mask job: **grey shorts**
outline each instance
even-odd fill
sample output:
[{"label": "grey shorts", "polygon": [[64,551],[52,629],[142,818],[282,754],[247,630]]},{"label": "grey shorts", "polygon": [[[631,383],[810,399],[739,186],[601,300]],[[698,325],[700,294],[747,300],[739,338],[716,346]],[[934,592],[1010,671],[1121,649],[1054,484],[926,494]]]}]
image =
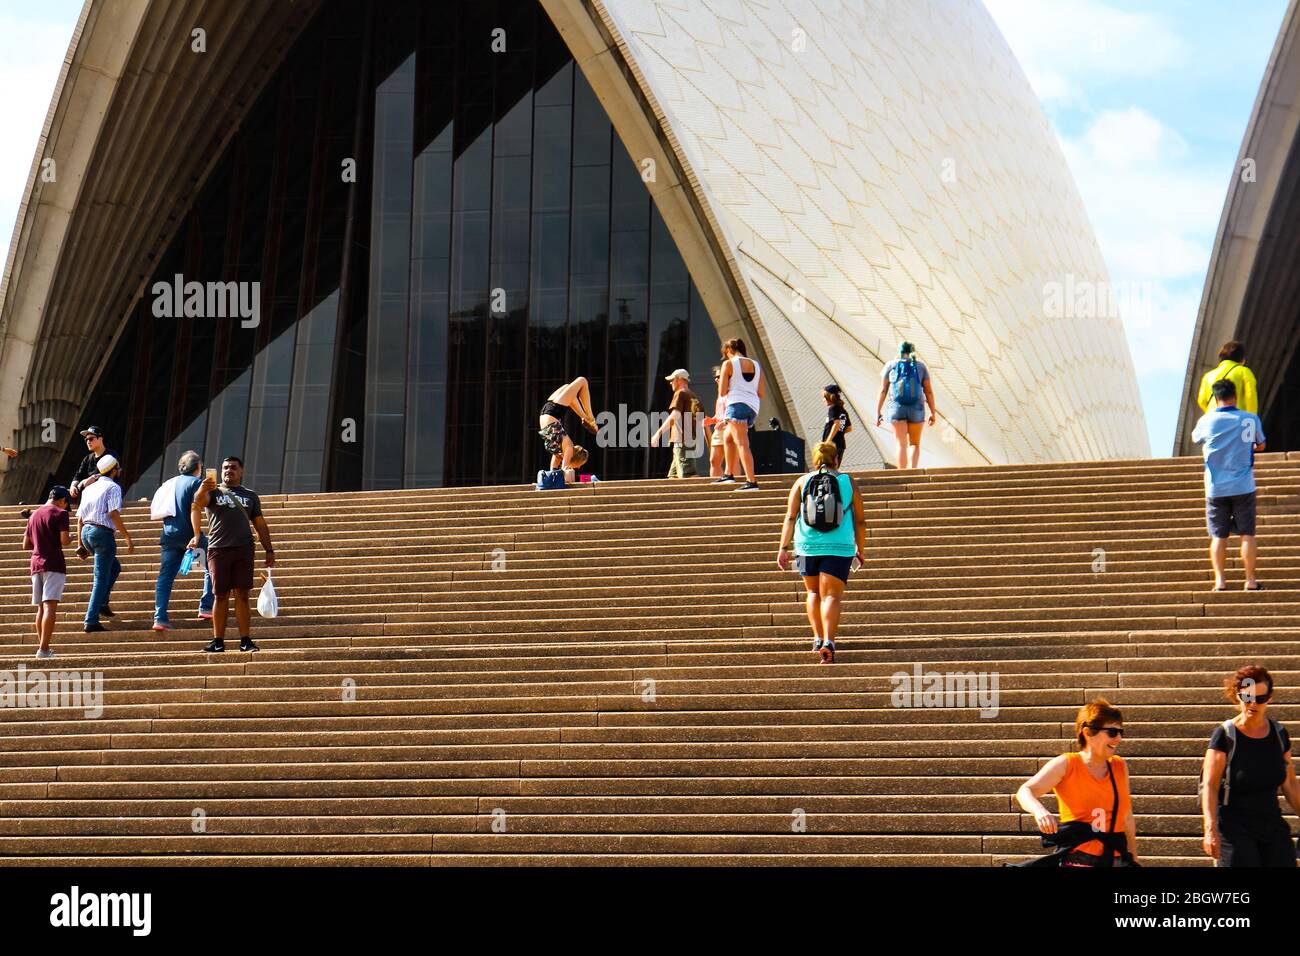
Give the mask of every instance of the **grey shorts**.
[{"label": "grey shorts", "polygon": [[46,601],[61,601],[65,589],[67,577],[66,573],[60,572],[39,572],[31,575],[32,583],[32,605],[39,605]]},{"label": "grey shorts", "polygon": [[1206,505],[1207,528],[1210,537],[1226,539],[1235,534],[1246,536],[1255,536],[1256,524],[1256,492],[1233,496],[1207,498]]},{"label": "grey shorts", "polygon": [[882,410],[882,417],[886,422],[899,421],[906,421],[910,423],[923,423],[926,419],[925,404],[921,400],[912,405],[898,405],[888,401]]}]

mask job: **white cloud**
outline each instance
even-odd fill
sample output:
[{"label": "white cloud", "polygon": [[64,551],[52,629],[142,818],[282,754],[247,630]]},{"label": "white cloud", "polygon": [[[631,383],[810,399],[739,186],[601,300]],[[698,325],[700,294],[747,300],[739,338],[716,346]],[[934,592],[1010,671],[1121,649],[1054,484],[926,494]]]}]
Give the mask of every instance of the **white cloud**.
[{"label": "white cloud", "polygon": [[1187,145],[1180,135],[1138,107],[1132,106],[1125,110],[1111,110],[1100,113],[1085,133],[1085,142],[1095,157],[1110,166],[1126,166],[1134,164],[1166,161],[1179,158],[1187,153]]},{"label": "white cloud", "polygon": [[1152,13],[1120,9],[1094,0],[985,0],[985,4],[1011,47],[1041,101],[1086,104],[1086,86],[1121,78],[1152,76],[1184,61],[1188,48],[1172,23]]},{"label": "white cloud", "polygon": [[1157,281],[1203,276],[1210,253],[1206,237],[1211,237],[1222,208],[1227,173],[1203,169],[1190,159],[1185,141],[1176,132],[1142,110],[1133,107],[1123,110],[1099,112],[1078,139],[1061,139],[1061,144],[1114,280]]}]

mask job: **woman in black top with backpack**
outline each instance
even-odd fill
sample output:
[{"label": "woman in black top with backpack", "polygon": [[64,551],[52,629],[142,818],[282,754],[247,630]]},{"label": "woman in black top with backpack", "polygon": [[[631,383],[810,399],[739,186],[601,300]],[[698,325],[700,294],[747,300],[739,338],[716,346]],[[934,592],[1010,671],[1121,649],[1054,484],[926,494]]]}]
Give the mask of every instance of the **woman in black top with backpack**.
[{"label": "woman in black top with backpack", "polygon": [[823,389],[823,399],[827,406],[827,412],[821,440],[835,444],[840,462],[844,460],[846,445],[845,435],[852,430],[852,425],[844,404],[840,387],[833,383]]},{"label": "woman in black top with backpack", "polygon": [[1241,668],[1225,682],[1226,695],[1240,707],[1239,715],[1214,730],[1203,764],[1201,797],[1204,821],[1203,849],[1222,867],[1297,866],[1297,855],[1290,830],[1277,801],[1279,787],[1291,807],[1300,815],[1300,791],[1290,753],[1290,738],[1285,728],[1266,714],[1276,689],[1267,669],[1253,665]]}]

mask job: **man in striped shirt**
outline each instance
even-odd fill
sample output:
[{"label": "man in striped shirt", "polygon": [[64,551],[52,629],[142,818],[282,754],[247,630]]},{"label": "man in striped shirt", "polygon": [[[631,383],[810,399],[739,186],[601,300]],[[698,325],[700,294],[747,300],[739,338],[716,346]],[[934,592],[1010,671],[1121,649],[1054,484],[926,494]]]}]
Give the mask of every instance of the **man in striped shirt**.
[{"label": "man in striped shirt", "polygon": [[108,606],[109,595],[121,571],[121,566],[116,556],[117,548],[114,529],[121,531],[126,541],[128,554],[134,553],[134,545],[120,514],[122,503],[122,490],[117,480],[121,473],[121,467],[113,455],[104,455],[97,463],[100,478],[84,488],[78,512],[80,540],[94,557],[94,581],[84,620],[84,633],[93,633],[107,630],[99,620],[101,613],[112,616]]}]

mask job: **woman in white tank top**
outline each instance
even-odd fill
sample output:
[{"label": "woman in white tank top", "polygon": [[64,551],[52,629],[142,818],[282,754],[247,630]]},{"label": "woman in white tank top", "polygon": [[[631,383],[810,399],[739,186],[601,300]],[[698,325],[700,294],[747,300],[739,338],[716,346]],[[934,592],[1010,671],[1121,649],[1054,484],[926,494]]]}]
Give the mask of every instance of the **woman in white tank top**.
[{"label": "woman in white tank top", "polygon": [[[749,442],[749,431],[756,421],[765,389],[762,370],[757,362],[747,357],[745,344],[739,338],[729,340],[721,346],[724,361],[718,395],[725,397],[727,422],[724,441],[730,446],[726,455],[728,462],[733,461],[732,448],[744,469],[747,480],[738,490],[757,490],[759,486],[756,480],[753,457]],[[731,473],[726,473],[714,483],[735,483],[735,478]]]}]

